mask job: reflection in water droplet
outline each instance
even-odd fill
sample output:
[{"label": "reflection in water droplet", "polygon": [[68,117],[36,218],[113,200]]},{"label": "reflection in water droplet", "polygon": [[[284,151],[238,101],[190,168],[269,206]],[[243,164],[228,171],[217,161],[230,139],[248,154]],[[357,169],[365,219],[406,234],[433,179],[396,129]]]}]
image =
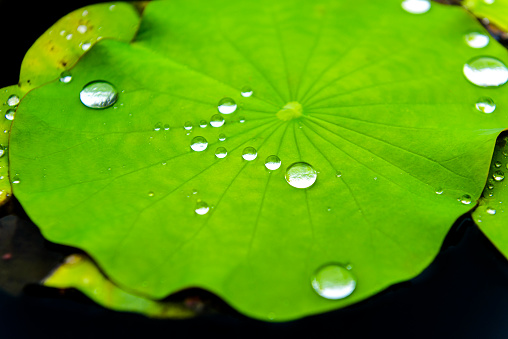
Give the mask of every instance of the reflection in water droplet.
[{"label": "reflection in water droplet", "polygon": [[223,117],[221,115],[217,114],[216,114],[211,117],[210,124],[211,126],[216,128],[221,127],[223,126],[225,121]]},{"label": "reflection in water droplet", "polygon": [[205,120],[201,120],[199,124],[200,127],[202,128],[206,128],[208,124]]},{"label": "reflection in water droplet", "polygon": [[421,14],[425,13],[429,11],[431,7],[430,1],[428,0],[404,0],[401,5],[404,10],[410,13],[415,14]]},{"label": "reflection in water droplet", "polygon": [[496,106],[494,102],[491,98],[485,97],[483,97],[479,99],[475,105],[477,110],[483,113],[487,113],[489,114],[495,111]]},{"label": "reflection in water droplet", "polygon": [[356,287],[356,279],[349,270],[337,264],[329,264],[318,269],[312,278],[311,283],[313,288],[317,294],[324,298],[333,300],[342,299],[352,294]]},{"label": "reflection in water droplet", "polygon": [[204,137],[200,136],[196,136],[191,140],[191,144],[190,145],[191,149],[197,152],[199,152],[203,151],[207,148],[208,144],[207,140]]},{"label": "reflection in water droplet", "polygon": [[307,188],[314,184],[317,178],[317,172],[310,164],[303,162],[294,163],[287,168],[285,177],[287,182],[292,186],[298,188]]},{"label": "reflection in water droplet", "polygon": [[246,147],[243,151],[242,156],[244,160],[251,161],[257,158],[257,151],[255,148],[251,147]]},{"label": "reflection in water droplet", "polygon": [[198,201],[196,204],[195,211],[196,214],[200,215],[204,215],[208,213],[210,208],[206,202],[199,200]]},{"label": "reflection in water droplet", "polygon": [[437,188],[435,191],[435,193],[439,195],[443,194],[443,189],[441,188]]},{"label": "reflection in water droplet", "polygon": [[227,152],[226,148],[222,147],[218,147],[215,152],[215,155],[216,157],[221,159],[226,157],[227,156]]},{"label": "reflection in water droplet", "polygon": [[218,140],[221,141],[221,142],[226,140],[226,135],[224,133],[220,133],[218,137]]},{"label": "reflection in water droplet", "polygon": [[16,95],[11,95],[7,100],[7,105],[13,107],[18,105],[20,101],[19,97]]},{"label": "reflection in water droplet", "polygon": [[60,82],[65,83],[69,83],[72,79],[72,75],[67,71],[63,71],[60,75],[60,79],[59,77]]},{"label": "reflection in water droplet", "polygon": [[494,180],[500,182],[498,181],[503,181],[505,177],[503,172],[501,171],[495,171],[493,174],[493,176]]},{"label": "reflection in water droplet", "polygon": [[269,170],[275,170],[279,169],[281,165],[281,161],[279,157],[276,155],[271,155],[267,157],[265,161],[265,167]]},{"label": "reflection in water droplet", "polygon": [[11,109],[7,110],[5,117],[8,120],[12,120],[10,121],[14,120],[15,116],[15,111],[14,109]]},{"label": "reflection in water droplet", "polygon": [[492,215],[496,214],[496,210],[494,208],[488,207],[486,210],[488,214]]},{"label": "reflection in water droplet", "polygon": [[149,197],[153,197],[154,196],[154,192],[150,191],[149,193],[148,191],[148,195]]},{"label": "reflection in water droplet", "polygon": [[496,161],[494,165],[496,168],[500,168],[502,165],[503,164],[499,161]]},{"label": "reflection in water droplet", "polygon": [[187,130],[192,130],[193,127],[191,122],[190,121],[186,121],[184,124],[184,129]]},{"label": "reflection in water droplet", "polygon": [[483,48],[487,46],[489,42],[489,37],[486,35],[476,32],[471,32],[473,33],[466,34],[464,38],[465,38],[465,40],[468,45],[469,46],[473,48]]},{"label": "reflection in water droplet", "polygon": [[244,97],[251,97],[253,93],[253,90],[248,86],[244,86],[241,90],[241,95]]},{"label": "reflection in water droplet", "polygon": [[220,113],[225,114],[230,114],[236,111],[237,107],[237,105],[233,99],[231,98],[226,97],[226,98],[221,99],[218,104],[218,109]]},{"label": "reflection in water droplet", "polygon": [[164,130],[166,131],[170,130],[170,128],[169,124],[165,124],[164,126]]},{"label": "reflection in water droplet", "polygon": [[471,201],[471,196],[467,194],[465,194],[458,200],[463,204],[467,205],[471,204],[472,200]]},{"label": "reflection in water droplet", "polygon": [[505,84],[508,80],[508,70],[504,64],[504,63],[497,59],[492,57],[476,57],[464,65],[463,72],[466,78],[472,83],[478,86],[485,87],[499,86]]},{"label": "reflection in water droplet", "polygon": [[80,99],[82,103],[86,106],[90,108],[97,109],[101,109],[106,108],[112,106],[116,102],[118,97],[118,93],[116,89],[113,85],[108,82],[104,81],[93,81],[84,86],[80,93]]},{"label": "reflection in water droplet", "polygon": [[160,122],[159,122],[155,124],[154,129],[156,131],[160,131],[162,127],[162,123]]}]

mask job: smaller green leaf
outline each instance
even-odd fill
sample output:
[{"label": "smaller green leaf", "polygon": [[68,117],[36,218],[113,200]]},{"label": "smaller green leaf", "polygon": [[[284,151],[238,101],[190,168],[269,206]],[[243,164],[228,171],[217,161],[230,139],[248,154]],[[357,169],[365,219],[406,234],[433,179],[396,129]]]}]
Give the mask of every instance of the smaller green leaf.
[{"label": "smaller green leaf", "polygon": [[466,0],[463,2],[463,6],[473,13],[476,16],[480,18],[485,18],[487,19],[496,26],[504,31],[508,31],[508,0]]},{"label": "smaller green leaf", "polygon": [[194,315],[192,311],[177,303],[154,301],[125,291],[115,285],[103,275],[91,260],[85,256],[77,254],[67,257],[65,262],[48,277],[43,283],[45,286],[57,288],[76,288],[100,305],[119,311],[138,312],[151,317],[160,318],[188,318]]}]

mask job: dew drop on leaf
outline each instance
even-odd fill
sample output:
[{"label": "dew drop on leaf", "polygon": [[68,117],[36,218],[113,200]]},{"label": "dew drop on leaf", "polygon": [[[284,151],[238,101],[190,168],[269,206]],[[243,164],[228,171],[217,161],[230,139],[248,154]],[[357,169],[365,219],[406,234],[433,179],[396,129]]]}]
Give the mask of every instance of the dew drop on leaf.
[{"label": "dew drop on leaf", "polygon": [[20,101],[19,97],[16,95],[11,95],[7,100],[7,105],[13,107],[18,105]]},{"label": "dew drop on leaf", "polygon": [[430,1],[428,0],[404,0],[401,5],[404,10],[412,14],[421,14],[425,13],[429,11],[431,7]]},{"label": "dew drop on leaf", "polygon": [[160,131],[162,127],[162,123],[161,122],[157,122],[159,123],[156,123],[154,127],[154,131]]},{"label": "dew drop on leaf", "polygon": [[275,170],[279,169],[281,165],[281,161],[279,157],[276,155],[271,155],[267,157],[265,161],[265,167],[269,170]]},{"label": "dew drop on leaf", "polygon": [[197,152],[200,152],[206,150],[208,143],[206,139],[204,137],[200,136],[196,136],[191,140],[191,144],[190,145],[191,149]]},{"label": "dew drop on leaf", "polygon": [[195,211],[196,214],[200,215],[204,215],[208,213],[210,208],[206,202],[199,200],[198,201],[196,204]]},{"label": "dew drop on leaf", "polygon": [[494,102],[491,98],[485,97],[483,97],[479,99],[475,105],[476,109],[481,112],[490,114],[491,113],[496,109],[496,106]]},{"label": "dew drop on leaf", "polygon": [[91,43],[89,42],[87,43],[85,43],[81,45],[81,47],[83,51],[87,51],[91,46]]},{"label": "dew drop on leaf", "polygon": [[471,204],[472,200],[471,201],[471,196],[467,194],[465,194],[458,200],[463,204],[467,205]]},{"label": "dew drop on leaf", "polygon": [[77,27],[77,31],[82,34],[84,34],[87,30],[87,26],[85,25],[80,25]]},{"label": "dew drop on leaf", "polygon": [[504,180],[505,177],[503,172],[501,171],[495,171],[493,174],[493,178],[494,180],[499,182]]},{"label": "dew drop on leaf", "polygon": [[342,172],[338,170],[336,172],[336,177],[339,178],[342,176]]},{"label": "dew drop on leaf", "polygon": [[483,48],[487,46],[489,42],[489,37],[486,35],[481,33],[475,32],[471,32],[473,33],[465,34],[464,38],[468,46],[478,49],[479,48]]},{"label": "dew drop on leaf", "polygon": [[68,83],[71,82],[72,78],[71,72],[65,71],[60,74],[60,79],[59,77],[60,82],[64,83]]},{"label": "dew drop on leaf", "polygon": [[253,90],[248,86],[244,86],[241,90],[241,95],[244,97],[251,97],[253,93]]},{"label": "dew drop on leaf", "polygon": [[488,214],[492,215],[496,214],[496,210],[494,208],[490,207],[489,206],[486,210]]},{"label": "dew drop on leaf", "polygon": [[246,161],[251,161],[257,158],[257,151],[255,148],[251,147],[247,147],[243,150],[242,155],[243,159],[248,160]]},{"label": "dew drop on leaf", "polygon": [[437,188],[435,191],[436,194],[439,195],[443,194],[443,189],[441,188]]},{"label": "dew drop on leaf", "polygon": [[478,86],[487,87],[499,86],[505,84],[508,80],[508,70],[503,62],[495,58],[481,56],[483,57],[476,57],[464,65],[463,72],[466,78],[472,83]]},{"label": "dew drop on leaf", "polygon": [[10,121],[14,120],[15,115],[15,111],[14,109],[11,109],[7,110],[5,117],[8,120],[12,120]]},{"label": "dew drop on leaf", "polygon": [[503,164],[499,161],[496,161],[494,165],[496,168],[500,168],[502,165]]},{"label": "dew drop on leaf", "polygon": [[199,124],[200,127],[202,128],[206,128],[208,124],[205,120],[201,120]]},{"label": "dew drop on leaf", "polygon": [[244,117],[240,117],[239,120],[240,123],[244,123],[245,122],[245,118]]},{"label": "dew drop on leaf", "polygon": [[221,99],[218,104],[218,109],[220,113],[225,114],[230,114],[236,111],[237,107],[237,105],[235,101],[231,98],[226,97],[222,99]]},{"label": "dew drop on leaf", "polygon": [[216,114],[212,116],[210,120],[210,124],[211,126],[216,128],[221,127],[223,126],[225,121],[223,117],[221,115],[217,114]]},{"label": "dew drop on leaf", "polygon": [[218,147],[215,152],[215,155],[216,157],[221,159],[226,157],[227,156],[227,152],[226,148],[222,147]]},{"label": "dew drop on leaf", "polygon": [[218,140],[221,141],[221,142],[226,140],[226,135],[224,133],[220,133],[218,137]]},{"label": "dew drop on leaf", "polygon": [[149,193],[148,191],[148,195],[149,197],[153,197],[154,196],[154,192],[150,191]]},{"label": "dew drop on leaf", "polygon": [[352,294],[356,287],[356,279],[352,273],[349,270],[342,266],[337,264],[329,264],[318,269],[312,277],[311,284],[317,294],[324,298],[334,300],[345,298]]},{"label": "dew drop on leaf", "polygon": [[296,188],[307,188],[314,184],[317,178],[317,171],[309,164],[305,162],[296,162],[289,166],[286,170],[285,178],[288,183],[292,186]]},{"label": "dew drop on leaf", "polygon": [[95,109],[101,109],[106,108],[112,106],[116,102],[118,97],[118,93],[116,89],[113,85],[108,82],[104,81],[93,81],[84,86],[80,93],[80,99],[83,104],[87,107]]},{"label": "dew drop on leaf", "polygon": [[4,156],[6,152],[6,147],[2,145],[0,145],[0,158]]},{"label": "dew drop on leaf", "polygon": [[190,121],[186,121],[184,124],[184,129],[187,130],[192,130],[193,126],[191,122]]},{"label": "dew drop on leaf", "polygon": [[21,182],[19,177],[20,176],[16,175],[12,178],[12,184],[19,184]]},{"label": "dew drop on leaf", "polygon": [[169,124],[165,124],[164,126],[164,130],[166,131],[170,130],[170,128]]}]

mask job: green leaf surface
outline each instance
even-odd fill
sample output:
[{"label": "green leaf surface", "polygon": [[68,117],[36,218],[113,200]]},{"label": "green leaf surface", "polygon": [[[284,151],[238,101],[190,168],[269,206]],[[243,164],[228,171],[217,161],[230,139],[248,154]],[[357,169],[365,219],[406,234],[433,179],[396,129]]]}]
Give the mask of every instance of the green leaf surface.
[{"label": "green leaf surface", "polygon": [[488,19],[488,22],[492,23],[502,30],[508,32],[508,0],[463,0],[463,6],[473,13],[476,16],[482,19]]},{"label": "green leaf surface", "polygon": [[[433,4],[429,12],[417,15],[403,11],[400,1],[264,1],[258,2],[215,0],[204,3],[196,1],[155,1],[146,6],[136,39],[130,43],[109,40],[99,41],[72,70],[71,83],[53,82],[27,93],[13,126],[11,141],[11,167],[20,177],[14,191],[24,208],[49,240],[85,249],[116,284],[140,295],[157,299],[190,286],[213,291],[243,313],[261,319],[282,321],[339,308],[365,299],[394,283],[414,277],[432,261],[452,223],[475,205],[459,202],[465,194],[477,200],[485,183],[496,137],[508,124],[506,87],[477,87],[464,78],[463,65],[474,57],[488,55],[507,62],[506,50],[494,41],[480,51],[465,44],[465,33],[486,31],[462,8]],[[316,271],[328,264],[342,265],[357,282],[352,295],[335,301],[320,297],[310,282]],[[108,81],[118,89],[118,100],[111,108],[92,110],[80,103],[80,92],[87,83],[98,80]],[[317,182],[305,190],[293,187],[285,180],[286,169],[295,162],[307,162],[317,171]],[[222,127],[200,127],[200,121],[210,122],[219,101],[227,96],[239,104],[235,113],[222,115],[226,122]],[[484,114],[474,107],[480,97],[490,97],[498,104],[494,114]],[[199,136],[208,140],[206,151],[192,151],[190,141]],[[268,170],[263,163],[273,154],[283,161],[279,170]],[[257,157],[250,162],[241,158],[246,146],[257,149]],[[244,98],[240,93],[244,86],[251,86],[254,95]],[[214,156],[218,146],[228,149],[225,159]],[[202,216],[194,211],[205,203],[210,207]],[[189,121],[193,130],[183,129]],[[218,141],[222,132],[227,140]]]}]

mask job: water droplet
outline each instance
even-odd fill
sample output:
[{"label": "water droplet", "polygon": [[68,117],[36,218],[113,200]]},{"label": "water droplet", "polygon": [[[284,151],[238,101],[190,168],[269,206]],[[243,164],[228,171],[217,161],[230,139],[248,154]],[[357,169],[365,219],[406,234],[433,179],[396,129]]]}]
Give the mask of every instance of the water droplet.
[{"label": "water droplet", "polygon": [[240,123],[244,123],[245,122],[245,118],[244,117],[240,117],[239,120]]},{"label": "water droplet", "polygon": [[201,120],[199,124],[200,127],[202,128],[206,128],[208,124],[207,123],[205,120]]},{"label": "water droplet", "polygon": [[193,189],[192,191],[192,195],[193,193],[194,195],[198,193],[199,192],[195,189]]},{"label": "water droplet", "polygon": [[496,168],[500,168],[502,165],[503,164],[499,161],[496,161],[494,165]]},{"label": "water droplet", "polygon": [[[0,158],[4,156],[5,155],[7,150],[6,147],[5,147],[1,145],[0,146]],[[3,178],[4,177],[0,178],[3,179]]]},{"label": "water droplet", "polygon": [[243,151],[242,156],[244,160],[251,161],[257,158],[257,151],[255,148],[251,147],[246,147]]},{"label": "water droplet", "polygon": [[225,121],[223,117],[221,115],[217,114],[216,114],[211,117],[210,124],[213,127],[219,127],[223,126]]},{"label": "water droplet", "polygon": [[149,193],[148,191],[148,195],[149,197],[153,197],[154,196],[154,192],[150,191]]},{"label": "water droplet", "polygon": [[83,45],[81,47],[83,51],[87,51],[89,48],[90,50],[91,44],[89,41],[88,43],[81,44]]},{"label": "water droplet", "polygon": [[430,1],[428,0],[404,0],[401,5],[404,10],[410,13],[415,14],[421,14],[425,13],[429,11],[431,7]]},{"label": "water droplet", "polygon": [[495,111],[496,106],[494,102],[491,98],[485,97],[483,97],[479,99],[475,105],[477,110],[483,113],[487,113],[489,114]]},{"label": "water droplet", "polygon": [[342,172],[338,170],[336,172],[336,177],[339,178],[342,176]]},{"label": "water droplet", "polygon": [[12,179],[12,184],[18,184],[20,183],[20,179],[18,175],[15,175]]},{"label": "water droplet", "polygon": [[479,48],[483,48],[487,46],[489,42],[489,37],[486,35],[476,32],[471,32],[473,33],[465,34],[464,38],[468,46],[478,49]]},{"label": "water droplet", "polygon": [[164,126],[164,130],[166,131],[170,130],[170,128],[169,124],[165,124]]},{"label": "water droplet", "polygon": [[276,155],[271,155],[267,157],[265,161],[265,167],[269,170],[275,170],[279,169],[281,165],[281,161],[279,157]]},{"label": "water droplet", "polygon": [[7,105],[13,107],[18,105],[20,101],[19,97],[16,95],[11,95],[7,100]]},{"label": "water droplet", "polygon": [[508,70],[502,61],[492,57],[476,57],[464,65],[463,72],[466,78],[472,83],[478,86],[485,87],[499,86],[505,84],[508,80]]},{"label": "water droplet", "polygon": [[216,157],[221,159],[226,157],[227,156],[227,152],[226,148],[222,147],[218,147],[215,152],[215,155]]},{"label": "water droplet", "polygon": [[73,34],[68,34],[66,37],[67,40],[71,40],[73,36]]},{"label": "water droplet", "polygon": [[160,122],[159,122],[155,124],[154,129],[156,131],[160,131],[162,127],[162,123]]},{"label": "water droplet", "polygon": [[443,189],[441,188],[437,188],[435,191],[436,194],[439,195],[443,194]]},{"label": "water droplet", "polygon": [[253,93],[253,90],[248,86],[244,86],[241,90],[241,95],[244,97],[251,97]]},{"label": "water droplet", "polygon": [[200,152],[206,150],[208,143],[206,139],[204,137],[200,136],[197,136],[193,138],[190,145],[191,149],[197,152]]},{"label": "water droplet", "polygon": [[471,204],[472,200],[471,201],[471,196],[467,194],[465,194],[458,200],[463,204],[467,205]]},{"label": "water droplet", "polygon": [[11,109],[7,110],[5,117],[8,120],[12,120],[10,121],[14,120],[15,116],[15,111],[14,109]]},{"label": "water droplet", "polygon": [[106,108],[112,106],[116,102],[118,97],[118,93],[116,89],[113,85],[108,82],[104,81],[93,81],[84,86],[80,93],[80,99],[82,103],[86,106],[90,108],[97,109],[101,109]]},{"label": "water droplet", "polygon": [[494,3],[496,1],[494,0],[484,0],[484,3],[489,5]]},{"label": "water droplet", "polygon": [[218,137],[218,140],[221,141],[221,142],[226,140],[226,135],[224,133],[220,133]]},{"label": "water droplet", "polygon": [[296,162],[289,166],[286,170],[285,178],[288,183],[292,186],[298,188],[307,188],[313,185],[317,178],[317,171],[309,164],[305,162]]},{"label": "water droplet", "polygon": [[503,172],[501,171],[495,171],[493,174],[493,176],[494,180],[499,182],[504,180],[505,177]]},{"label": "water droplet", "polygon": [[356,287],[356,279],[349,270],[337,264],[329,264],[318,269],[312,278],[311,283],[317,294],[324,298],[333,300],[342,299],[352,294]]},{"label": "water droplet", "polygon": [[85,25],[80,25],[77,27],[77,31],[82,34],[84,34],[87,30],[87,26]]},{"label": "water droplet", "polygon": [[230,114],[236,111],[237,107],[237,105],[233,99],[231,98],[226,97],[226,98],[221,99],[218,104],[218,109],[220,113],[225,114]]},{"label": "water droplet", "polygon": [[206,202],[199,200],[198,201],[196,204],[195,211],[196,214],[200,215],[204,215],[208,213],[210,208]]},{"label": "water droplet", "polygon": [[489,206],[486,210],[488,214],[493,215],[497,214],[496,213],[496,210],[494,208],[490,207]]},{"label": "water droplet", "polygon": [[60,79],[59,77],[60,82],[64,83],[68,83],[72,80],[72,76],[70,72],[66,71],[63,71],[60,75]]},{"label": "water droplet", "polygon": [[492,184],[488,184],[487,187],[488,189],[492,190],[494,187],[494,185]]}]

